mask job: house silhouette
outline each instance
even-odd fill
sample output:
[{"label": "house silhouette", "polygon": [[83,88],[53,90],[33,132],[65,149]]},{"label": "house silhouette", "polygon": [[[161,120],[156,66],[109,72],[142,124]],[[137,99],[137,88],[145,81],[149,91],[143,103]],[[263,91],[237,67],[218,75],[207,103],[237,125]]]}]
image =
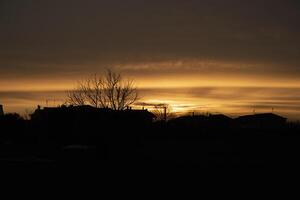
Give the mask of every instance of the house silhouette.
[{"label": "house silhouette", "polygon": [[68,126],[72,126],[80,124],[91,126],[95,126],[96,124],[104,126],[121,124],[124,126],[135,126],[148,124],[152,123],[152,122],[155,117],[156,116],[147,110],[134,110],[130,109],[122,110],[113,110],[109,108],[97,108],[87,105],[82,106],[69,106],[53,107],[37,108],[31,116],[31,120],[42,124],[47,123],[53,125]]},{"label": "house silhouette", "polygon": [[220,128],[228,126],[230,126],[233,120],[233,119],[223,114],[211,114],[207,115],[201,115],[185,116],[179,117],[172,120],[170,120],[170,124],[177,126],[192,128],[203,128],[207,127],[212,128],[212,127],[216,128]]},{"label": "house silhouette", "polygon": [[258,114],[241,116],[235,119],[236,124],[237,123],[239,127],[244,128],[261,128],[274,129],[283,127],[286,123],[287,122],[287,118],[271,113],[260,113],[262,114]]}]

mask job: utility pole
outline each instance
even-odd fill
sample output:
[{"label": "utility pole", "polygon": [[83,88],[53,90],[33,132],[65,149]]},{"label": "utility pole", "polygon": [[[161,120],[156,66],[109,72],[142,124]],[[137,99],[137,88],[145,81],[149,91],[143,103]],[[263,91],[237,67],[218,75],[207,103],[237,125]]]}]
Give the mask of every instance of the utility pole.
[{"label": "utility pole", "polygon": [[164,109],[164,120],[167,121],[167,107],[165,105],[163,109]]}]

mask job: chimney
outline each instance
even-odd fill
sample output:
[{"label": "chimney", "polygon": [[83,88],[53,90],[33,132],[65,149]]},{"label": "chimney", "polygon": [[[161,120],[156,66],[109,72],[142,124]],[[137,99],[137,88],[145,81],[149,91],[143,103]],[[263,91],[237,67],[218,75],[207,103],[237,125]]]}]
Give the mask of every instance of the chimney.
[{"label": "chimney", "polygon": [[0,116],[4,115],[3,105],[0,105]]}]

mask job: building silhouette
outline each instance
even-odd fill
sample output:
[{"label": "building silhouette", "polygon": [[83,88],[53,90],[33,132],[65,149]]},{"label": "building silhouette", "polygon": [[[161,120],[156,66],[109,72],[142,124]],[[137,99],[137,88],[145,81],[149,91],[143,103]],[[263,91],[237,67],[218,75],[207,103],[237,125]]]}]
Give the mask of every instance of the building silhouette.
[{"label": "building silhouette", "polygon": [[88,129],[98,129],[101,127],[102,130],[106,129],[110,129],[110,130],[126,128],[130,127],[132,129],[139,126],[141,127],[149,125],[153,122],[155,115],[150,112],[146,110],[134,110],[130,109],[122,110],[114,110],[107,108],[97,108],[87,105],[82,106],[71,106],[51,107],[39,108],[31,115],[31,119],[33,123],[41,125],[45,125],[50,127],[69,128],[75,128],[75,132],[79,129],[85,129],[84,133]]},{"label": "building silhouette", "polygon": [[243,128],[264,128],[273,129],[282,127],[286,124],[287,120],[287,118],[271,113],[260,113],[262,114],[257,114],[241,116],[235,119],[235,120],[240,127]]}]

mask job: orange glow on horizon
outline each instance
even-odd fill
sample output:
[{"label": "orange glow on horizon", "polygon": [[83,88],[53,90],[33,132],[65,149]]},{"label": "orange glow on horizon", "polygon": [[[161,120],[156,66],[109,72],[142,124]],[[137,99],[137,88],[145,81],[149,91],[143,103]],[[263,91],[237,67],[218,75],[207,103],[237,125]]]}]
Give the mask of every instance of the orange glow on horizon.
[{"label": "orange glow on horizon", "polygon": [[[292,87],[290,88],[300,87],[300,80],[295,80],[275,78],[255,78],[251,77],[211,76],[207,77],[203,76],[191,75],[185,75],[181,76],[171,76],[149,77],[141,77],[133,78],[137,87],[142,89],[145,88],[171,88],[204,87]],[[60,80],[24,80],[8,80],[0,81],[0,91],[44,91],[67,90],[71,90],[76,87],[78,79]]]}]

